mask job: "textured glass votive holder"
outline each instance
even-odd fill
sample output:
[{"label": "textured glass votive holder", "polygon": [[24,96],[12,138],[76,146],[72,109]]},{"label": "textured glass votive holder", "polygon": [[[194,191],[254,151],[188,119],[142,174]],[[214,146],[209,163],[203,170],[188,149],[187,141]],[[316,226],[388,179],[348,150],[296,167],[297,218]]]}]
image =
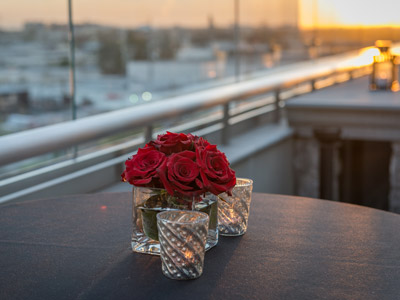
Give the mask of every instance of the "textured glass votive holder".
[{"label": "textured glass votive holder", "polygon": [[243,235],[247,229],[250,206],[252,193],[253,183],[252,179],[237,178],[235,187],[233,189],[231,197],[226,194],[220,195],[220,199],[218,201],[218,229],[220,235],[229,236],[236,236]]},{"label": "textured glass votive holder", "polygon": [[208,231],[209,221],[209,216],[205,213],[197,211],[188,211],[173,210],[162,212],[157,214],[158,237],[160,242],[160,253],[162,264],[162,271],[165,276],[171,279],[184,280],[197,278],[201,276],[203,271],[205,248]]}]

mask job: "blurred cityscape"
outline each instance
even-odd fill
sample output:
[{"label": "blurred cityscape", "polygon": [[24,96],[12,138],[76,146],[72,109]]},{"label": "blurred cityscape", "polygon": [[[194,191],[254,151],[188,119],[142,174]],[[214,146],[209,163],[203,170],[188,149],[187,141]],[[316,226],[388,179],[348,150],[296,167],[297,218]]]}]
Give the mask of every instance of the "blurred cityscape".
[{"label": "blurred cityscape", "polygon": [[[347,28],[301,29],[295,24],[276,26],[236,26],[220,27],[215,25],[213,15],[207,18],[208,26],[203,28],[142,26],[130,29],[93,24],[75,24],[75,58],[77,115],[81,117],[161,99],[170,96],[189,92],[257,76],[277,67],[317,57],[335,54],[370,45],[377,39],[400,40],[400,28]],[[37,22],[26,22],[21,30],[0,30],[0,131],[1,135],[71,119],[71,100],[70,96],[68,26],[64,24],[48,24]]]},{"label": "blurred cityscape", "polygon": [[[46,15],[37,18],[41,21],[30,21],[18,7],[14,18],[0,24],[0,135],[72,119],[71,75],[70,66],[76,73],[75,97],[77,118],[146,103],[176,95],[264,75],[274,69],[297,62],[344,52],[366,46],[371,46],[378,39],[400,40],[400,27],[336,27],[316,26],[324,20],[318,18],[318,3],[314,0],[308,10],[312,15],[305,19],[303,10],[308,1],[288,0],[283,2],[273,1],[267,6],[258,6],[256,1],[241,6],[236,2],[238,11],[229,13],[227,4],[193,3],[200,9],[208,9],[209,13],[192,11],[173,22],[175,10],[183,9],[189,12],[189,7],[173,6],[169,12],[159,16],[159,20],[166,19],[164,24],[153,25],[152,19],[140,26],[107,25],[103,22],[74,22],[74,38],[75,64],[71,67],[68,36],[67,14],[63,14],[61,23],[50,22]],[[144,14],[148,8],[155,18],[154,3],[139,7]],[[204,26],[189,25],[190,15]],[[118,11],[121,20],[126,19],[122,6]],[[17,20],[25,20],[17,26],[11,27]],[[61,7],[55,6],[61,12],[66,12],[66,7]],[[53,9],[46,5],[42,10]],[[79,7],[77,11],[83,12],[84,7]],[[8,8],[12,13],[12,4]],[[180,20],[186,20],[185,26]],[[309,26],[301,26],[308,22]]]}]

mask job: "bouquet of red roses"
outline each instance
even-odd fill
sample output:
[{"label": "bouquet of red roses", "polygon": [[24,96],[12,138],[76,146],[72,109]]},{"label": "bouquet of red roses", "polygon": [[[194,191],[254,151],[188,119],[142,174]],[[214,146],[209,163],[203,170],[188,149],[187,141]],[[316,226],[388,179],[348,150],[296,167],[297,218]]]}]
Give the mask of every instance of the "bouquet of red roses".
[{"label": "bouquet of red roses", "polygon": [[218,150],[216,145],[212,145],[206,140],[202,138],[191,134],[175,133],[167,132],[166,134],[158,135],[157,139],[150,142],[143,147],[138,149],[137,154],[134,155],[125,162],[126,169],[121,176],[123,181],[128,181],[130,184],[141,187],[164,188],[171,196],[182,196],[195,197],[210,192],[215,195],[218,195],[225,192],[230,195],[232,190],[236,183],[236,179],[235,172],[230,168],[229,163],[224,153]]}]

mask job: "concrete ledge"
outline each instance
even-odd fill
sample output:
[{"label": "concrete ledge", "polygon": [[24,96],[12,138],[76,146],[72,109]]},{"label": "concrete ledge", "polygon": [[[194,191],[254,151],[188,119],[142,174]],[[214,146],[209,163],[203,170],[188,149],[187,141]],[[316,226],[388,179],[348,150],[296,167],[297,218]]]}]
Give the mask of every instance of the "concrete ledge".
[{"label": "concrete ledge", "polygon": [[292,137],[293,130],[284,124],[269,124],[250,131],[245,134],[233,138],[228,145],[222,145],[217,147],[226,154],[231,164],[234,165],[257,153],[275,145],[287,139]]}]

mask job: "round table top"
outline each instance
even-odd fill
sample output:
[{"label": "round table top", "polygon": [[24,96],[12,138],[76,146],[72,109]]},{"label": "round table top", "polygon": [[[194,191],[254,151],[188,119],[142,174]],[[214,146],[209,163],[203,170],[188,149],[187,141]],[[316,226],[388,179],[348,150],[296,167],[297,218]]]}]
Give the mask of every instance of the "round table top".
[{"label": "round table top", "polygon": [[225,299],[400,299],[400,215],[360,206],[315,199],[266,194],[253,194],[247,233],[240,237],[220,237],[218,245],[206,253],[203,275],[199,279],[188,281],[174,281],[162,276],[160,257],[135,253],[130,250],[131,220],[131,193],[103,193],[68,196],[57,198],[0,205],[0,299]]}]

